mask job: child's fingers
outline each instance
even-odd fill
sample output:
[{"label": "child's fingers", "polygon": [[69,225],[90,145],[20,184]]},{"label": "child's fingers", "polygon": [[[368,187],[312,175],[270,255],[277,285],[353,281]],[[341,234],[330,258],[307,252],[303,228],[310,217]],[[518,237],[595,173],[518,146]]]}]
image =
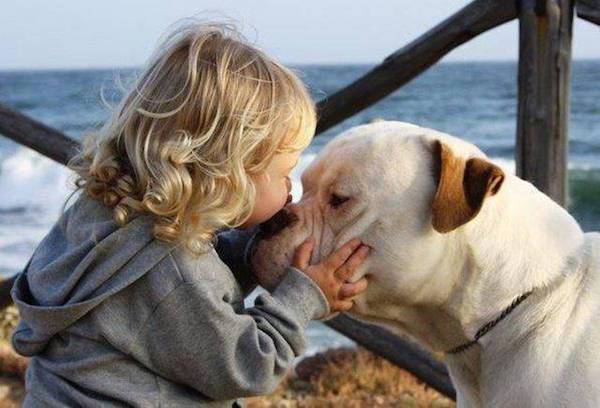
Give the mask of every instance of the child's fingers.
[{"label": "child's fingers", "polygon": [[369,253],[370,247],[366,245],[361,245],[359,249],[354,252],[340,268],[336,271],[336,275],[340,280],[345,281],[351,277],[356,270],[365,259]]},{"label": "child's fingers", "polygon": [[309,265],[310,260],[312,252],[314,245],[314,237],[310,237],[300,245],[295,251],[293,259],[292,266],[296,267],[304,271]]},{"label": "child's fingers", "polygon": [[339,300],[334,303],[333,308],[334,310],[341,311],[346,311],[352,308],[354,304],[353,300],[347,299],[349,300]]},{"label": "child's fingers", "polygon": [[329,256],[325,262],[327,267],[330,269],[336,270],[345,263],[355,250],[361,243],[360,238],[354,238],[343,245]]},{"label": "child's fingers", "polygon": [[350,298],[355,296],[364,291],[367,287],[368,283],[367,278],[364,277],[356,282],[352,283],[345,283],[341,286],[339,294],[339,298]]}]

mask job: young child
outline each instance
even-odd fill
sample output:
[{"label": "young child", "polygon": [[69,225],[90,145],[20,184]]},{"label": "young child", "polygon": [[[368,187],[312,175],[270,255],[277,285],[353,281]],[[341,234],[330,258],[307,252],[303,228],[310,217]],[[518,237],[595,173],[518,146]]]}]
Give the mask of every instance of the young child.
[{"label": "young child", "polygon": [[243,297],[256,285],[245,257],[255,226],[271,217],[290,200],[290,172],[315,133],[316,109],[302,82],[289,70],[243,40],[229,24],[190,22],[167,36],[130,91],[101,130],[86,139],[83,151],[69,164],[77,173],[78,198],[62,215],[37,248],[10,292],[22,316],[11,340],[16,351],[31,358],[27,369],[24,407],[237,406],[239,397],[271,393],[306,346],[305,329],[308,320],[325,318],[333,312],[352,307],[352,298],[367,287],[365,279],[353,284],[345,282],[367,255],[368,248],[355,238],[319,264],[308,265],[313,245],[309,240],[297,249],[293,264],[275,290],[257,297],[254,307],[244,308]]}]

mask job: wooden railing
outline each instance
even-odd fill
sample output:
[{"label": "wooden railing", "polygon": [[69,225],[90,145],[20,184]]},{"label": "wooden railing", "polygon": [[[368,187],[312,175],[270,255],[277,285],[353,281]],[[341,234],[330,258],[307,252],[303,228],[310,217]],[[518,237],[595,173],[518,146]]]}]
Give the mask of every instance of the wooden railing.
[{"label": "wooden railing", "polygon": [[[382,99],[426,70],[453,49],[486,31],[518,17],[520,24],[520,44],[518,82],[518,108],[516,146],[517,175],[530,181],[563,206],[567,196],[567,156],[572,28],[574,9],[580,18],[600,25],[600,0],[565,0],[476,0],[471,3],[417,39],[387,57],[362,77],[318,103],[319,119],[317,135]],[[343,315],[327,321],[328,325],[368,349],[409,371],[433,388],[454,399],[455,392],[444,365],[414,344],[399,338],[384,328],[359,322]],[[79,143],[60,132],[0,104],[0,133],[62,164],[66,163],[80,147]],[[0,282],[0,308],[12,303],[9,292],[15,277]]]}]

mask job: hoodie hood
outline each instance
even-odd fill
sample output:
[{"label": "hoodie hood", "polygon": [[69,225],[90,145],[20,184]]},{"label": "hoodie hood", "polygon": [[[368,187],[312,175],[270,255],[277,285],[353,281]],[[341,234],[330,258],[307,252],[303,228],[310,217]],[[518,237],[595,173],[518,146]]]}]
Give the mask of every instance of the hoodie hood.
[{"label": "hoodie hood", "polygon": [[131,220],[123,227],[118,226],[112,216],[112,210],[82,192],[77,199],[62,215],[38,246],[22,272],[18,276],[11,291],[11,295],[20,313],[20,320],[11,339],[14,349],[22,355],[30,356],[41,352],[53,336],[76,322],[109,297],[136,281],[168,254],[175,246],[153,238],[153,218],[147,214],[141,214]]}]

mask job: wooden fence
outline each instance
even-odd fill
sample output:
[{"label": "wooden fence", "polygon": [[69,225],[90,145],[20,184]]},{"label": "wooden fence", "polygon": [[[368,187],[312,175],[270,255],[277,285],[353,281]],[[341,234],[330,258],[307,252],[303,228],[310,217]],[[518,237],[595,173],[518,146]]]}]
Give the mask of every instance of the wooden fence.
[{"label": "wooden fence", "polygon": [[[317,135],[382,99],[426,70],[453,49],[482,33],[514,19],[519,18],[518,112],[517,119],[516,150],[517,175],[531,182],[561,205],[565,204],[567,196],[567,160],[572,25],[575,9],[578,17],[600,26],[600,0],[476,0],[418,38],[389,56],[363,76],[351,84],[318,102],[319,119]],[[414,344],[399,338],[383,328],[359,322],[342,314],[326,324],[368,349],[409,371],[433,388],[454,399],[455,392],[444,365]],[[0,133],[62,164],[66,163],[80,147],[79,143],[60,132],[0,104]],[[0,282],[0,308],[12,303],[9,292],[14,281],[13,277]]]}]

